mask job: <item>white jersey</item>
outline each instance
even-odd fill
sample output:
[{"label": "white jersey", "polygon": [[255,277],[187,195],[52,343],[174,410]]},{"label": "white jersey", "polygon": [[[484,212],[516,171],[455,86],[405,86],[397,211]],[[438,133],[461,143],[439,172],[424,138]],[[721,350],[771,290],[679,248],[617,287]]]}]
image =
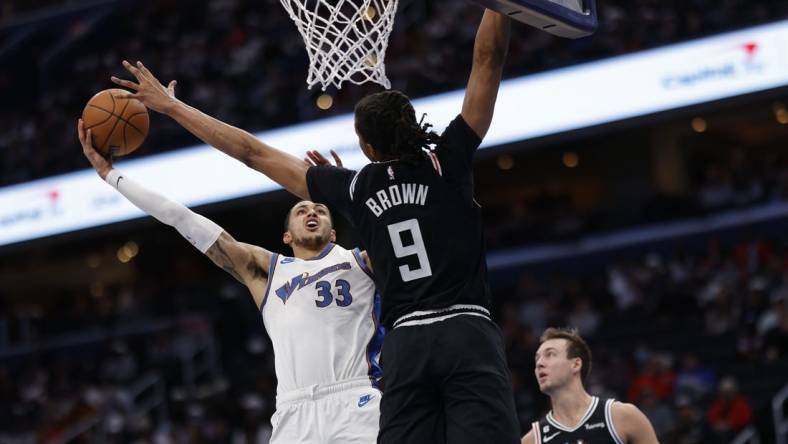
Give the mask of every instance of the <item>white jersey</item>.
[{"label": "white jersey", "polygon": [[261,310],[265,327],[273,343],[276,375],[278,380],[277,396],[313,385],[322,386],[353,379],[367,378],[375,388],[382,374],[378,362],[383,336],[383,327],[379,324],[380,298],[368,269],[358,249],[348,250],[331,243],[315,258],[305,260],[273,254],[268,277],[269,281]]}]

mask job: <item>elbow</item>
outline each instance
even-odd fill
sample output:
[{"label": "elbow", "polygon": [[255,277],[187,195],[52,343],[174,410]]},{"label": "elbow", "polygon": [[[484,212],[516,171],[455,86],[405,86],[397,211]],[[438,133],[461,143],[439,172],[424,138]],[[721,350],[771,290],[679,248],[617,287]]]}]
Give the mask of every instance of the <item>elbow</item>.
[{"label": "elbow", "polygon": [[253,144],[254,136],[242,130],[228,133],[218,129],[214,129],[211,135],[213,140],[213,144],[216,148],[248,166],[252,168],[255,163],[256,159],[259,155],[257,147]]},{"label": "elbow", "polygon": [[241,145],[237,158],[240,161],[248,167],[254,169],[258,162],[259,157],[257,153],[252,145],[248,140],[244,140]]},{"label": "elbow", "polygon": [[507,18],[505,24],[502,28],[499,28],[492,32],[489,31],[484,33],[480,30],[475,43],[473,57],[475,64],[481,64],[493,67],[498,67],[503,66],[508,54],[510,35],[510,26]]},{"label": "elbow", "polygon": [[493,68],[500,68],[504,65],[508,52],[508,45],[502,44],[478,49],[474,54],[473,64],[477,66],[481,66]]}]

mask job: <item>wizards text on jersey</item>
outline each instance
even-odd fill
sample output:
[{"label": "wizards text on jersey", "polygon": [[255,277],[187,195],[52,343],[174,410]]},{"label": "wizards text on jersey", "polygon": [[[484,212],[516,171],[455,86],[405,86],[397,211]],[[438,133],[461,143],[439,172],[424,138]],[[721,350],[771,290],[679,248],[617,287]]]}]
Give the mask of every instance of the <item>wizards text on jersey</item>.
[{"label": "wizards text on jersey", "polygon": [[328,266],[312,276],[307,272],[303,273],[292,278],[282,286],[275,291],[277,295],[285,304],[293,292],[306,286],[312,284],[327,275],[342,270],[350,270],[352,267],[350,261]]},{"label": "wizards text on jersey", "polygon": [[378,217],[386,210],[394,206],[405,204],[410,204],[425,205],[429,188],[428,185],[409,183],[404,183],[396,185],[392,185],[376,192],[373,197],[370,197],[365,203],[375,216]]}]

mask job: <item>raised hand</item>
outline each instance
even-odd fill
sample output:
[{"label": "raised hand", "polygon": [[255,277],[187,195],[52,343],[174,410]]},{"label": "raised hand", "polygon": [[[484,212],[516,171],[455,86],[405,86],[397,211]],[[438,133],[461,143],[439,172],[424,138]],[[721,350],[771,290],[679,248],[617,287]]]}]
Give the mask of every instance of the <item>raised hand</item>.
[{"label": "raised hand", "polygon": [[103,157],[100,153],[96,151],[92,144],[92,134],[90,129],[84,130],[84,121],[80,118],[77,125],[78,133],[78,137],[83,149],[83,153],[101,178],[105,179],[107,175],[112,169],[112,164],[110,159]]},{"label": "raised hand", "polygon": [[[306,152],[307,156],[304,160],[309,166],[331,166],[331,162],[326,158],[319,152],[315,150],[310,150]],[[334,160],[337,167],[344,167],[341,159],[334,150],[329,150]]]},{"label": "raised hand", "polygon": [[135,92],[128,95],[141,101],[145,106],[158,112],[166,114],[169,109],[176,103],[175,92],[175,87],[178,81],[172,80],[166,88],[159,81],[142,63],[138,61],[135,66],[124,60],[123,65],[136,79],[138,83],[112,76],[111,81]]}]

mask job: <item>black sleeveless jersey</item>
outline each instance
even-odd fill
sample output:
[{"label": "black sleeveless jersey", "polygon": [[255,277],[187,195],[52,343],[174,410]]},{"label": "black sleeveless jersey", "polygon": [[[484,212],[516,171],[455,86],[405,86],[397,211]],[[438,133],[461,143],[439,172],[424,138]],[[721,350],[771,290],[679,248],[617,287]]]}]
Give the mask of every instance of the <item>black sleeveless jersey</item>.
[{"label": "black sleeveless jersey", "polygon": [[551,412],[539,421],[532,424],[532,431],[536,444],[624,444],[624,442],[618,435],[613,424],[611,410],[614,399],[601,399],[597,397],[592,397],[592,401],[587,412],[574,428],[560,424],[554,419]]},{"label": "black sleeveless jersey", "polygon": [[489,294],[480,208],[473,196],[472,159],[481,139],[458,115],[442,134],[442,142],[437,152],[417,165],[397,161],[375,162],[367,165],[357,172],[341,168],[323,166],[309,168],[307,175],[308,190],[313,201],[323,203],[345,216],[359,233],[362,245],[371,258],[376,285],[382,296],[382,322],[391,329],[395,321],[404,315],[426,310],[446,309],[452,313],[489,307]]}]

